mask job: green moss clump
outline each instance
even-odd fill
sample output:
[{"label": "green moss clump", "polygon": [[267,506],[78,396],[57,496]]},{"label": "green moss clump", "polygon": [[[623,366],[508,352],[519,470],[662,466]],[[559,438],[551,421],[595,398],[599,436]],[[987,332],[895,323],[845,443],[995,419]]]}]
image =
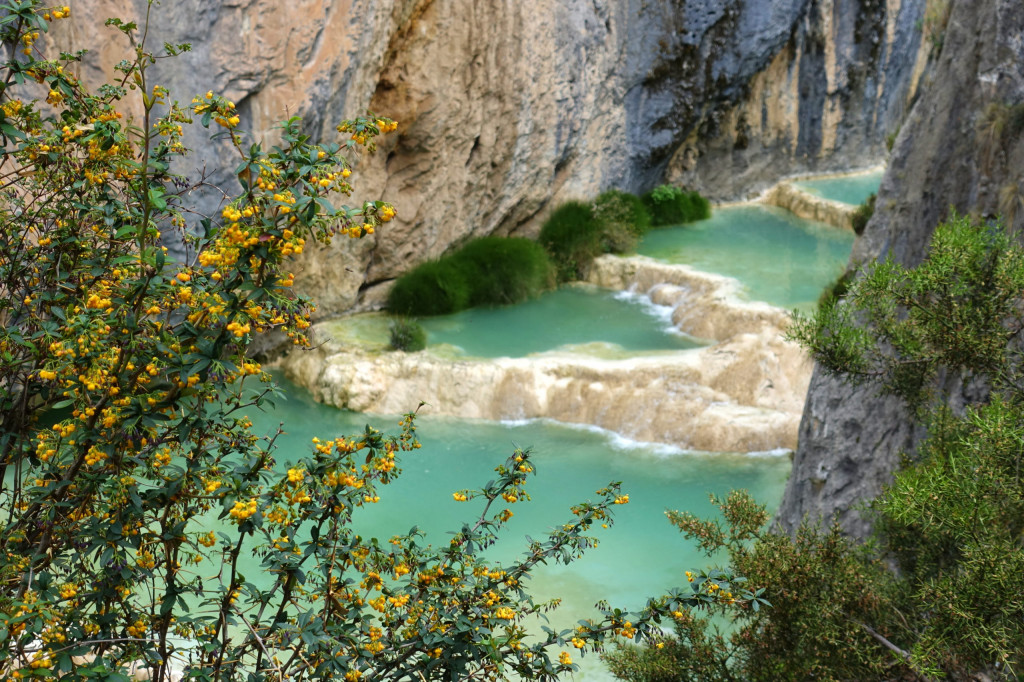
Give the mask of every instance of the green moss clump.
[{"label": "green moss clump", "polygon": [[710,202],[696,191],[685,191],[680,188],[668,185],[662,185],[644,195],[642,199],[651,217],[651,224],[655,227],[687,223],[710,218],[711,214]]},{"label": "green moss clump", "polygon": [[554,284],[554,269],[543,247],[526,239],[516,238],[486,237],[471,241],[458,251],[435,261],[429,261],[418,266],[398,279],[388,295],[387,308],[395,314],[424,316],[450,314],[473,306],[510,304],[536,296]]},{"label": "green moss clump", "polygon": [[601,225],[596,218],[590,205],[580,202],[573,201],[564,204],[554,211],[542,227],[539,237],[540,244],[547,250],[556,267],[560,281],[570,281],[584,277],[586,269],[594,258],[603,252]]},{"label": "green moss clump", "polygon": [[873,192],[855,211],[852,218],[852,226],[856,236],[863,234],[867,224],[873,215],[875,208],[877,195]]},{"label": "green moss clump", "polygon": [[389,326],[389,342],[392,350],[399,350],[407,352],[414,352],[426,349],[427,335],[425,330],[417,321],[402,317],[391,319]]}]

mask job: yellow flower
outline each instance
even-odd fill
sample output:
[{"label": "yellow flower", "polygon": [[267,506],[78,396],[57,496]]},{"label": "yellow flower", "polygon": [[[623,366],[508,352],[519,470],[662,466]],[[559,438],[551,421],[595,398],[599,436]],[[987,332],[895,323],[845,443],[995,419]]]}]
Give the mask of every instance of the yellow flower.
[{"label": "yellow flower", "polygon": [[565,666],[572,665],[572,658],[568,652],[562,651],[559,656],[559,663]]}]

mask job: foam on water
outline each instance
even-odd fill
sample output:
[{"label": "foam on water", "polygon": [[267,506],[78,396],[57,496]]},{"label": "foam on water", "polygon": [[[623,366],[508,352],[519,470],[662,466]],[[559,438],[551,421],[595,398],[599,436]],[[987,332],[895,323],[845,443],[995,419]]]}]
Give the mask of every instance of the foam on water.
[{"label": "foam on water", "polygon": [[613,298],[639,307],[646,314],[660,322],[662,331],[669,334],[681,334],[677,328],[672,318],[673,308],[669,306],[654,303],[646,293],[642,293],[631,290],[621,290],[613,294]]}]

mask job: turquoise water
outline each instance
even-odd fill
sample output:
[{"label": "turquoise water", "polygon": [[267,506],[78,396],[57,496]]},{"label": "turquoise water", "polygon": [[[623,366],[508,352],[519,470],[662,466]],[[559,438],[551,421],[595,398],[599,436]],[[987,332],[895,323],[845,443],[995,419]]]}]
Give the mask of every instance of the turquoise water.
[{"label": "turquoise water", "polygon": [[521,357],[534,353],[589,344],[592,350],[636,352],[680,350],[699,346],[696,341],[673,328],[670,308],[650,304],[646,298],[587,286],[567,286],[516,305],[496,308],[475,308],[452,315],[420,319],[420,323],[428,331],[428,345],[450,344],[466,355],[480,357]]},{"label": "turquoise water", "polygon": [[[616,507],[616,524],[596,533],[602,544],[569,566],[541,566],[530,583],[536,598],[562,597],[563,605],[551,617],[553,626],[569,627],[578,619],[596,616],[593,603],[605,598],[614,606],[637,609],[649,598],[684,583],[683,571],[710,563],[663,518],[665,508],[689,510],[699,515],[711,515],[708,492],[724,495],[732,488],[747,488],[771,508],[777,506],[791,465],[786,455],[693,454],[662,446],[631,443],[605,432],[542,421],[511,424],[425,417],[418,420],[423,449],[403,455],[401,478],[378,491],[382,501],[365,509],[356,524],[364,536],[386,539],[418,525],[427,532],[427,541],[436,544],[447,542],[447,532],[480,510],[480,504],[454,502],[452,491],[480,487],[494,475],[493,468],[511,454],[515,445],[534,448],[537,474],[527,486],[533,501],[515,504],[505,541],[493,548],[494,559],[507,561],[525,550],[525,535],[542,536],[548,528],[569,521],[571,504],[593,497],[596,489],[620,479],[631,503]],[[285,383],[290,399],[279,402],[273,413],[250,413],[257,433],[272,432],[282,421],[288,433],[279,439],[278,461],[280,466],[307,452],[311,440],[361,432],[366,424],[397,431],[397,418],[347,413],[318,404],[299,389]],[[591,681],[609,679],[595,656],[587,656],[584,671],[575,678]],[[256,575],[259,566],[254,558],[247,570]]]},{"label": "turquoise water", "polygon": [[786,308],[807,308],[814,305],[824,287],[841,274],[849,258],[854,238],[853,233],[823,224],[804,220],[776,207],[755,205],[716,208],[711,219],[683,226],[653,230],[644,237],[638,248],[638,253],[666,262],[690,265],[700,270],[726,275],[740,280],[747,298]]},{"label": "turquoise water", "polygon": [[870,194],[877,193],[884,171],[880,170],[874,172],[845,176],[794,181],[794,185],[809,193],[820,197],[853,205],[858,205],[864,202]]}]

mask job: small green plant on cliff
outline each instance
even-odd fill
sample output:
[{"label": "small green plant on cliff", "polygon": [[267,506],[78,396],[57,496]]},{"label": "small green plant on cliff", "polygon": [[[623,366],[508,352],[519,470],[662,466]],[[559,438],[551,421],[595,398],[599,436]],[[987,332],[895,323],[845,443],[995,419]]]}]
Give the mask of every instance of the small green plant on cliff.
[{"label": "small green plant on cliff", "polygon": [[941,50],[952,9],[951,0],[926,0],[925,11],[920,27],[923,35],[923,39],[929,41],[935,54]]},{"label": "small green plant on cliff", "polygon": [[425,262],[399,278],[389,292],[388,310],[399,315],[433,315],[448,314],[471,307],[512,304],[536,296],[554,285],[554,269],[544,248],[535,242],[519,238],[485,237],[470,241],[461,248],[435,261]]},{"label": "small green plant on cliff", "polygon": [[[536,565],[573,560],[595,543],[588,531],[613,522],[613,509],[629,500],[614,483],[595,492],[593,500],[574,505],[547,536],[528,541],[518,558],[500,566],[482,552],[498,540],[535,467],[530,452],[516,449],[485,486],[452,495],[474,507],[447,542],[429,546],[416,529],[383,542],[360,536],[352,522],[357,509],[377,502],[398,474],[402,453],[418,449],[414,414],[405,415],[393,436],[367,426],[362,433],[317,438],[302,452],[278,453],[275,433],[260,438],[245,415],[277,395],[271,376],[246,355],[255,334],[279,329],[300,346],[307,346],[312,302],[293,293],[287,258],[340,233],[356,239],[384,226],[396,211],[380,200],[343,206],[351,192],[349,156],[396,126],[389,118],[362,117],[340,123],[341,141],[313,144],[296,119],[286,121],[272,150],[244,137],[234,103],[211,91],[180,107],[152,78],[151,65],[188,47],[174,44],[152,53],[144,40],[158,28],[111,19],[130,45],[113,81],[93,91],[76,77],[78,54],[41,59],[40,35],[70,11],[21,0],[0,7],[0,36],[7,54],[0,83],[0,222],[0,654],[0,680],[126,680],[134,672],[164,682],[175,672],[197,682],[554,679],[575,669],[572,656],[597,650],[609,637],[648,638],[666,612],[716,604],[723,588],[744,602],[758,602],[726,573],[700,576],[698,590],[666,595],[635,614],[605,607],[571,631],[527,634],[526,629],[555,604],[535,602],[527,587]],[[225,189],[225,205],[194,232],[185,228],[190,194],[203,180],[174,175],[172,167],[192,167],[181,134],[192,120],[213,128],[236,153],[241,186]],[[185,242],[190,258],[178,263],[164,248],[170,238]],[[255,557],[261,570],[244,575],[240,557]]]},{"label": "small green plant on cliff", "polygon": [[391,349],[409,352],[415,352],[425,349],[427,344],[427,333],[417,321],[402,317],[392,319],[389,323],[389,344]]},{"label": "small green plant on cliff", "polygon": [[867,225],[874,213],[877,197],[876,193],[871,193],[865,201],[857,207],[852,216],[852,227],[856,235],[862,235]]},{"label": "small green plant on cliff", "polygon": [[[735,612],[736,628],[722,640],[713,631],[689,632],[692,620],[684,618],[680,638],[662,646],[613,653],[613,667],[624,679],[655,680],[666,665],[682,674],[691,668],[710,671],[708,679],[767,680],[844,679],[965,679],[978,673],[1000,680],[1018,679],[1024,665],[1024,477],[1024,392],[1019,336],[1024,325],[1020,302],[1024,283],[1024,251],[1010,240],[1002,227],[956,216],[936,229],[928,255],[918,267],[907,268],[889,261],[874,264],[852,283],[845,299],[827,301],[814,317],[798,320],[792,334],[810,349],[822,369],[855,384],[868,384],[903,399],[929,435],[872,506],[876,531],[875,544],[863,546],[843,538],[837,527],[824,531],[804,525],[792,538],[763,530],[764,511],[740,494],[721,504],[725,524],[673,514],[670,520],[708,549],[728,550],[733,568],[765,588],[773,609]],[[947,408],[946,386],[987,385],[990,398],[955,414]],[[899,572],[886,570],[884,562],[895,562]]]}]

